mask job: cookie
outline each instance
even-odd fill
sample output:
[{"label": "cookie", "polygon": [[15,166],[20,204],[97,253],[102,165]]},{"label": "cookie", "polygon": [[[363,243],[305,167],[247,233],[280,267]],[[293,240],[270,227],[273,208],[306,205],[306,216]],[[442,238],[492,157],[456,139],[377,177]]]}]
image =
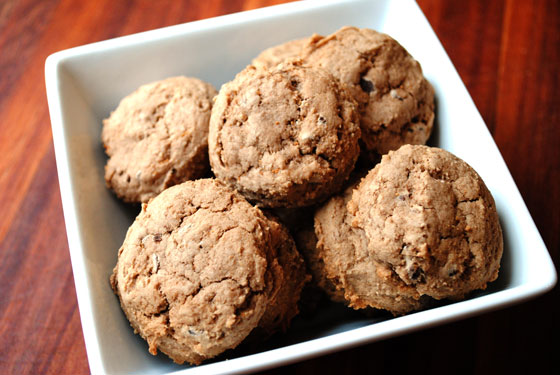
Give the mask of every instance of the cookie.
[{"label": "cookie", "polygon": [[268,219],[271,229],[274,246],[276,250],[278,263],[282,271],[282,275],[278,274],[276,278],[278,284],[278,293],[269,303],[255,333],[263,339],[277,332],[285,332],[288,328],[292,319],[298,314],[298,304],[303,287],[310,280],[310,276],[306,273],[306,268],[303,258],[297,250],[294,240],[286,227],[274,216],[269,213],[265,213]]},{"label": "cookie", "polygon": [[233,81],[223,85],[215,101],[210,121],[209,142],[210,164],[215,175],[242,194],[249,200],[263,207],[298,207],[310,205],[325,199],[340,188],[352,170],[359,154],[359,141],[360,133],[355,103],[343,87],[326,71],[303,66],[298,62],[291,62],[268,69],[249,66],[237,75]]},{"label": "cookie", "polygon": [[309,227],[300,228],[295,234],[295,238],[298,250],[300,251],[304,258],[308,269],[312,277],[312,284],[324,292],[333,302],[342,303],[347,303],[344,297],[344,293],[341,289],[337,289],[336,284],[327,277],[324,261],[317,250],[317,237],[314,230],[313,225]]},{"label": "cookie", "polygon": [[348,208],[352,218],[352,227],[363,230],[365,240],[364,244],[371,259],[386,266],[388,271],[404,286],[415,289],[419,294],[439,299],[447,298],[460,299],[473,290],[485,289],[487,284],[497,278],[503,249],[503,238],[494,200],[481,178],[468,164],[445,150],[423,146],[406,145],[394,152],[390,152],[362,181],[354,192]]},{"label": "cookie", "polygon": [[213,98],[217,91],[209,84],[195,78],[174,77],[142,86],[122,100],[118,106],[103,123],[102,140],[107,154],[109,158],[105,167],[105,178],[107,186],[126,202],[146,202],[168,187],[188,180],[202,177],[209,169],[207,150],[208,128]]},{"label": "cookie", "polygon": [[279,64],[289,60],[298,58],[303,48],[311,39],[311,37],[304,38],[293,40],[268,48],[261,52],[256,58],[252,60],[251,64],[258,67],[271,68]]},{"label": "cookie", "polygon": [[150,352],[155,355],[160,350],[178,363],[188,362],[198,364],[240,344],[261,321],[272,304],[276,303],[284,271],[276,260],[277,234],[272,231],[268,220],[259,209],[252,206],[240,195],[217,180],[206,179],[186,182],[169,188],[146,204],[130,228],[118,255],[118,261],[110,281],[120,300],[122,308],[135,331],[148,342]]},{"label": "cookie", "polygon": [[389,36],[369,29],[361,29],[354,27],[344,27],[327,37],[315,36],[306,45],[301,55],[304,63],[324,68],[346,85],[359,105],[360,119],[364,152],[369,159],[374,160],[391,150],[395,150],[404,144],[423,144],[428,140],[433,126],[434,116],[434,89],[424,77],[419,63],[396,41]]},{"label": "cookie", "polygon": [[362,229],[352,226],[353,217],[348,213],[347,204],[351,198],[355,185],[351,185],[341,194],[333,197],[316,211],[314,223],[317,240],[316,246],[307,250],[312,259],[316,259],[313,276],[320,281],[320,285],[334,301],[342,302],[355,309],[361,309],[374,308],[387,310],[396,315],[405,313],[422,308],[426,302],[414,288],[399,281],[387,265],[376,260],[369,251],[365,234]]}]

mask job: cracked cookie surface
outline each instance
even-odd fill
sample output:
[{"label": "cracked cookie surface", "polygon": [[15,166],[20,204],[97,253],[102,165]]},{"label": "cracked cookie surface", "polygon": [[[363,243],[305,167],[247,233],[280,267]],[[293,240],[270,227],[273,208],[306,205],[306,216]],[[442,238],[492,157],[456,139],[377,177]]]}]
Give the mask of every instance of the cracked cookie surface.
[{"label": "cracked cookie surface", "polygon": [[454,299],[463,298],[468,292],[478,289],[485,289],[487,284],[497,278],[503,249],[503,239],[494,200],[481,178],[468,164],[445,150],[423,146],[405,145],[398,150],[385,155],[382,160],[362,181],[354,192],[348,208],[352,217],[352,226],[362,229],[367,240],[367,251],[378,262],[384,265],[404,284],[413,287],[420,295],[427,295],[437,299],[450,298]]},{"label": "cracked cookie surface", "polygon": [[424,77],[419,63],[396,41],[389,36],[370,29],[362,29],[347,26],[326,37],[314,36],[310,42],[305,45],[301,55],[304,63],[321,67],[327,70],[348,87],[359,106],[362,141],[366,154],[374,161],[389,151],[398,149],[402,144],[425,144],[431,134],[434,118],[434,89]]},{"label": "cracked cookie surface", "polygon": [[169,186],[191,179],[202,177],[209,168],[207,152],[208,128],[213,98],[217,92],[211,85],[195,78],[174,77],[142,86],[122,100],[119,105],[103,123],[102,138],[106,153],[109,157],[105,169],[106,184],[122,199],[128,202],[146,202]]},{"label": "cracked cookie surface", "polygon": [[148,342],[150,352],[155,355],[158,349],[178,363],[188,362],[196,364],[237,346],[260,322],[270,302],[278,295],[279,285],[274,280],[274,275],[283,273],[277,261],[271,230],[267,219],[258,208],[253,207],[241,196],[217,180],[206,179],[187,182],[171,187],[143,206],[142,211],[128,231],[124,242],[119,251],[118,261],[111,278],[111,284],[132,327]]},{"label": "cracked cookie surface", "polygon": [[237,75],[234,80],[222,86],[214,105],[210,122],[209,141],[210,164],[216,176],[241,193],[249,200],[263,207],[294,207],[310,205],[324,199],[340,188],[352,170],[359,154],[359,143],[360,132],[354,101],[342,86],[326,71],[303,66],[298,62],[290,62],[271,69],[249,66]]},{"label": "cracked cookie surface", "polygon": [[347,205],[352,196],[356,184],[350,186],[341,194],[333,197],[321,207],[317,211],[315,215],[315,233],[317,240],[316,246],[306,251],[316,260],[313,274],[318,279],[322,281],[321,285],[333,300],[345,303],[355,309],[375,308],[388,310],[394,314],[403,314],[423,307],[425,301],[414,288],[399,281],[386,265],[377,261],[368,250],[366,237],[363,229],[352,226],[352,218],[347,209]]}]

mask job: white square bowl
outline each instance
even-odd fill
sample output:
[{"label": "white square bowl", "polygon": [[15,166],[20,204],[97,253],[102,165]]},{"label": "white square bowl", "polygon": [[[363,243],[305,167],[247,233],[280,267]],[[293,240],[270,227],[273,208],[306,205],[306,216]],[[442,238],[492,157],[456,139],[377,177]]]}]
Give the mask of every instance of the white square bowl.
[{"label": "white square bowl", "polygon": [[[547,250],[500,154],[474,104],[432,29],[414,1],[352,0],[348,1],[308,1],[277,6],[174,26],[66,50],[50,55],[46,63],[46,84],[65,220],[82,324],[91,373],[132,374],[173,373],[177,374],[249,372],[288,363],[466,317],[522,301],[551,289],[556,282],[556,272]],[[425,75],[435,88],[437,101],[436,128],[430,142],[461,157],[477,170],[494,196],[504,233],[505,249],[499,278],[484,291],[476,293],[467,300],[396,318],[366,318],[348,309],[334,306],[311,320],[295,319],[293,328],[283,338],[263,347],[262,351],[249,354],[233,351],[205,365],[194,367],[175,365],[164,356],[151,357],[143,340],[134,334],[109,286],[108,278],[116,262],[117,251],[136,212],[122,204],[104,187],[103,168],[106,159],[100,142],[101,122],[124,96],[143,84],[175,75],[196,76],[219,87],[230,80],[263,49],[281,42],[317,33],[328,34],[345,25],[372,28],[389,34],[399,41],[422,65]]]}]

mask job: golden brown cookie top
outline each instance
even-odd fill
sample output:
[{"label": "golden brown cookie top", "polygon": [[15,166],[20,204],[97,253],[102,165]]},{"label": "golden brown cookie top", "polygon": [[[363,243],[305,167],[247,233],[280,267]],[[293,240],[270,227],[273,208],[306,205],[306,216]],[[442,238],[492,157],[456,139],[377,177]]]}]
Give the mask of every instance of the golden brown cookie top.
[{"label": "golden brown cookie top", "polygon": [[389,36],[370,29],[362,29],[347,26],[326,37],[315,36],[310,42],[305,45],[301,55],[304,63],[321,67],[327,70],[348,87],[353,96],[359,104],[362,139],[366,149],[372,159],[397,148],[404,144],[424,144],[429,137],[433,125],[434,111],[434,90],[424,77],[419,63],[396,41]]},{"label": "golden brown cookie top", "polygon": [[326,198],[331,193],[338,190],[351,171],[359,153],[358,141],[360,133],[354,102],[343,87],[326,71],[303,66],[298,62],[292,62],[269,69],[250,66],[238,74],[234,80],[222,86],[214,105],[210,122],[209,145],[210,162],[214,173],[217,177],[236,189],[248,199],[266,207],[293,207],[309,205]]},{"label": "golden brown cookie top", "polygon": [[109,159],[105,169],[106,184],[121,198],[128,202],[145,202],[168,187],[187,180],[201,177],[208,169],[207,145],[208,127],[213,98],[217,92],[211,85],[195,78],[174,77],[142,86],[122,100],[119,105],[103,123],[102,140]]},{"label": "golden brown cookie top", "polygon": [[374,255],[377,261],[387,265],[407,285],[414,286],[418,292],[438,299],[451,297],[458,298],[475,289],[484,289],[487,283],[497,278],[503,247],[502,235],[494,200],[480,177],[468,164],[445,150],[423,146],[407,145],[383,157],[382,161],[365,177],[355,191],[348,207],[353,218],[352,225],[363,230],[367,239],[368,252]]},{"label": "golden brown cookie top", "polygon": [[237,346],[260,322],[270,301],[278,292],[271,270],[278,267],[271,231],[267,219],[260,210],[252,206],[241,196],[220,182],[208,179],[188,182],[169,188],[145,205],[130,229],[120,250],[112,281],[113,287],[120,298],[123,309],[133,326],[148,342],[153,355],[159,349],[178,363],[186,361],[197,364],[226,350]]}]

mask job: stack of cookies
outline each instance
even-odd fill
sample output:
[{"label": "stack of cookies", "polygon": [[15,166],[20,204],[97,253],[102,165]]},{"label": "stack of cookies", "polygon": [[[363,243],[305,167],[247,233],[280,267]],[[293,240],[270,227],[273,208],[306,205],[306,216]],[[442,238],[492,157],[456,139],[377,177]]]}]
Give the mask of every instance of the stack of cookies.
[{"label": "stack of cookies", "polygon": [[427,307],[432,300],[464,298],[471,290],[482,289],[497,277],[504,244],[493,198],[477,173],[464,162],[445,150],[424,146],[434,123],[434,90],[423,75],[419,64],[391,37],[372,30],[345,27],[326,37],[315,35],[267,49],[219,91],[196,78],[176,77],[146,85],[122,100],[103,125],[102,139],[109,158],[104,172],[107,185],[122,201],[142,203],[142,210],[126,235],[110,282],[132,327],[148,342],[151,354],[162,351],[176,362],[198,364],[248,340],[260,340],[287,328],[298,310],[301,292],[308,280],[332,299],[355,309],[382,309],[398,315]]}]

